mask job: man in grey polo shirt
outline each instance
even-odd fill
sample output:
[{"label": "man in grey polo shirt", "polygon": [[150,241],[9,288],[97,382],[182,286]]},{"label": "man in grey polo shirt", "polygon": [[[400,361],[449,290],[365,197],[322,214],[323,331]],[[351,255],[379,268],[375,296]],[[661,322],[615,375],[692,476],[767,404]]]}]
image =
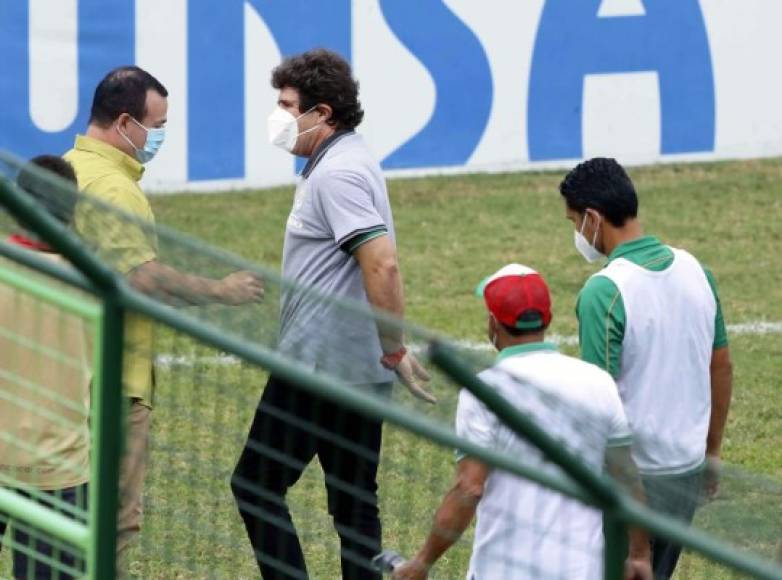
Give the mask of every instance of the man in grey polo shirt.
[{"label": "man in grey polo shirt", "polygon": [[[278,107],[269,117],[269,139],[293,154],[308,158],[286,226],[282,275],[299,286],[312,287],[336,297],[358,301],[400,317],[404,315],[403,287],[397,260],[392,215],[382,171],[354,129],[364,117],[358,99],[358,86],[346,61],[336,54],[319,48],[287,59],[273,71],[272,84],[279,92]],[[343,579],[379,578],[369,561],[380,550],[381,528],[377,505],[377,476],[382,424],[272,376],[265,387],[244,449],[233,474],[232,488],[263,578],[295,578],[307,576],[303,554],[284,496],[316,454],[325,473],[329,510],[340,538]],[[318,299],[298,288],[287,288],[282,294],[280,350],[313,370],[330,373],[362,389],[388,393],[395,375],[416,396],[433,404],[436,399],[423,388],[429,376],[404,346],[401,330],[393,325],[377,325],[373,319]]]}]

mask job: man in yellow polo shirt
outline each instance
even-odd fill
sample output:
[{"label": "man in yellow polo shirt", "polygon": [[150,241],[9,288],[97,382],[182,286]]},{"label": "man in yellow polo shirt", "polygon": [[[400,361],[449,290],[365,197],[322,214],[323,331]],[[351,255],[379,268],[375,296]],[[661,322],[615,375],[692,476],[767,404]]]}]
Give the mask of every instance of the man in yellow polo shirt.
[{"label": "man in yellow polo shirt", "polygon": [[[263,293],[263,283],[249,272],[236,272],[218,281],[182,273],[158,261],[158,250],[152,209],[138,183],[144,172],[144,164],[153,158],[164,141],[167,116],[167,90],[156,78],[138,67],[128,66],[110,71],[96,88],[87,133],[76,137],[75,146],[64,156],[75,168],[80,190],[104,204],[109,204],[139,221],[133,221],[92,201],[82,201],[76,206],[75,229],[106,262],[127,277],[134,287],[165,301],[178,304],[202,304],[213,302],[236,305],[261,300]],[[142,513],[142,493],[147,464],[147,452],[154,381],[153,364],[153,330],[151,321],[136,315],[127,317],[124,365],[124,390],[130,402],[127,426],[127,445],[121,468],[117,548],[120,554],[140,530]]]}]

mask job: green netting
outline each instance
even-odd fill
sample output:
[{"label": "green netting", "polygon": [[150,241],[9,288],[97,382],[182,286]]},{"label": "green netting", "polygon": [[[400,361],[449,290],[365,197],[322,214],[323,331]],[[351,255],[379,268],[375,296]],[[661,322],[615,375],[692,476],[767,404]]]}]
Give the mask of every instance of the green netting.
[{"label": "green netting", "polygon": [[[157,392],[145,528],[138,548],[132,553],[133,567],[141,577],[164,577],[167,565],[183,575],[194,573],[200,577],[253,577],[255,565],[228,485],[267,376],[260,370],[181,339],[171,364],[158,366],[160,384],[168,387]],[[419,547],[431,527],[434,510],[451,486],[456,463],[453,451],[387,424],[383,432],[383,446],[378,479],[380,516],[383,523],[383,544],[410,556]],[[309,573],[314,579],[339,577],[339,541],[328,512],[322,466],[313,461],[290,492],[287,501],[303,547]],[[472,538],[472,531],[435,568],[434,577],[447,578],[462,576],[469,566]],[[562,565],[581,556],[599,567],[602,552],[581,541],[575,531],[570,536],[557,538]],[[534,508],[527,519],[516,518],[510,510],[501,510],[495,515],[516,530],[535,530]],[[303,430],[316,433],[339,450],[355,449],[357,442],[304,425]],[[441,378],[440,403],[454,412],[457,389]],[[510,550],[505,556],[510,571],[536,565],[532,559]],[[329,481],[359,498],[366,494],[347,477]],[[294,458],[299,450],[292,446],[283,462],[293,468],[300,466]],[[569,577],[555,566],[552,573],[529,574],[536,577]],[[301,416],[292,415],[279,414],[292,422]],[[263,447],[259,454],[273,455],[273,450]],[[542,496],[549,493],[541,489],[534,492]],[[403,402],[407,395],[397,393]]]},{"label": "green netting", "polygon": [[[286,381],[274,385],[275,396],[257,408],[269,377],[239,346],[274,357],[382,402],[388,413],[401,410],[452,435],[460,386],[429,363],[427,346],[435,340],[449,344],[476,373],[493,364],[489,349],[475,349],[375,313],[365,307],[280,278],[275,271],[245,261],[161,226],[139,221],[89,196],[78,196],[76,227],[99,257],[124,274],[138,259],[138,247],[152,249],[157,260],[176,271],[157,269],[128,279],[148,296],[178,309],[177,320],[193,321],[234,342],[231,354],[170,325],[154,322],[154,344],[136,338],[125,341],[125,358],[144,368],[146,358],[154,357],[155,379],[142,529],[119,559],[123,570],[135,578],[250,578],[258,575],[255,555],[264,566],[291,577],[303,577],[291,564],[299,558],[285,508],[289,510],[311,578],[338,578],[340,567],[369,575],[368,561],[383,545],[411,557],[429,532],[436,507],[453,483],[456,446],[442,447],[415,433],[386,424],[382,430],[382,450],[378,458],[376,420],[346,403]],[[574,525],[583,508],[579,502],[529,482],[528,505],[486,505],[485,516],[505,527],[507,541],[488,553],[505,577],[569,578],[575,567],[602,568],[601,538]],[[698,509],[694,525],[764,559],[772,558],[779,532],[780,484],[732,467],[726,468],[719,497]],[[606,445],[606,422],[567,398],[513,376],[504,376],[526,395],[523,411],[567,449],[578,454]],[[403,332],[406,344],[433,372],[429,389],[439,400],[433,407],[411,396],[401,384],[383,385],[367,354],[367,341],[376,340],[378,327],[385,336]],[[529,444],[518,440],[501,452],[479,455],[500,474],[512,465],[515,472],[578,488]],[[474,533],[471,528],[432,570],[431,577],[458,578],[468,571]],[[227,297],[219,281],[236,271],[247,271],[264,281],[264,300],[229,306],[215,301],[240,302],[253,296],[246,287]],[[715,566],[691,564],[685,578],[721,577]],[[7,215],[0,217],[0,236],[19,231],[20,226]],[[6,158],[0,174],[15,180],[20,163]],[[238,507],[245,513],[249,531],[259,539],[254,555]],[[684,500],[700,503],[700,485],[693,485]],[[377,503],[367,481],[377,467]],[[61,183],[42,176],[57,193],[67,194]],[[566,522],[555,535],[546,524],[554,520]],[[245,447],[244,469],[234,472]],[[257,412],[259,422],[247,438]],[[383,534],[377,529],[378,512]]]}]

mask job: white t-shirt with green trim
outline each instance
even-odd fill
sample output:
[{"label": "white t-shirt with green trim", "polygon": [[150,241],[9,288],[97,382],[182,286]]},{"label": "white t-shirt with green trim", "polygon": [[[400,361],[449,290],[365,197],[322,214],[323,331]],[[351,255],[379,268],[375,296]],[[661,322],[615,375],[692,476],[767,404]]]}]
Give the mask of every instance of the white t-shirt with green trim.
[{"label": "white t-shirt with green trim", "polygon": [[672,249],[675,259],[666,270],[652,271],[623,258],[615,259],[596,275],[608,278],[617,286],[623,300],[626,318],[617,383],[634,435],[633,457],[641,473],[645,475],[670,475],[687,473],[703,466],[711,412],[711,381],[710,366],[715,338],[715,321],[717,302],[704,270],[696,259],[684,250]]},{"label": "white t-shirt with green trim", "polygon": [[[541,577],[589,579],[602,577],[602,517],[599,511],[528,481],[498,470],[491,470],[477,512],[477,522],[468,578],[506,578]],[[609,374],[593,365],[557,352],[554,346],[545,342],[506,348],[495,366],[479,375],[482,380],[495,388],[513,406],[531,416],[536,423],[597,471],[602,471],[607,447],[611,445],[630,445],[631,434],[615,383]],[[545,461],[538,450],[517,436],[468,391],[460,392],[456,418],[456,431],[459,436],[479,445],[509,454],[542,471],[561,473],[559,468]]]}]

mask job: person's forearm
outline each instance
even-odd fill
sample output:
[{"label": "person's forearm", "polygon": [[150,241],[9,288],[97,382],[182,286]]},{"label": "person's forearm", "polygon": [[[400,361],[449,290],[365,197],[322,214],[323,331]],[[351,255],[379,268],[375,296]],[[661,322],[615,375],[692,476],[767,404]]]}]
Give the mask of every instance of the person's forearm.
[{"label": "person's forearm", "polygon": [[363,271],[364,284],[368,300],[373,307],[389,312],[399,318],[404,318],[404,296],[401,273],[395,258],[387,258],[370,266]]},{"label": "person's forearm", "polygon": [[[628,526],[629,556],[632,559],[649,559],[651,555],[651,549],[649,535],[647,531],[638,527]],[[646,499],[643,485],[639,476],[636,471],[632,477],[633,481],[628,483],[632,491],[631,493],[635,500],[642,504],[646,504]]]},{"label": "person's forearm", "polygon": [[424,545],[415,557],[418,562],[428,568],[432,566],[461,536],[473,520],[479,498],[466,494],[456,486],[447,495],[437,512],[432,529]]},{"label": "person's forearm", "polygon": [[220,301],[220,281],[183,273],[171,267],[159,262],[154,261],[141,265],[130,273],[129,280],[132,286],[140,291],[153,296],[170,304],[200,305]]},{"label": "person's forearm", "polygon": [[[642,504],[646,504],[646,499],[642,481],[631,455],[630,446],[623,446],[619,447],[609,447],[606,454],[607,469],[614,480],[637,501]],[[643,529],[632,526],[628,528],[629,554],[630,559],[648,559],[650,555],[650,546],[648,533]]]},{"label": "person's forearm", "polygon": [[628,557],[633,560],[650,559],[651,555],[651,548],[649,536],[646,530],[636,527],[629,527],[628,530],[629,544]]},{"label": "person's forearm", "polygon": [[707,455],[716,456],[720,454],[724,430],[727,420],[732,394],[732,367],[727,350],[715,358],[711,366],[711,412],[706,451]]},{"label": "person's forearm", "polygon": [[[374,308],[385,311],[400,319],[404,318],[404,294],[401,274],[395,257],[382,260],[363,269],[364,283],[368,301]],[[403,341],[403,330],[401,324],[385,323],[378,321],[378,329],[384,352],[393,352],[401,348]]]}]

